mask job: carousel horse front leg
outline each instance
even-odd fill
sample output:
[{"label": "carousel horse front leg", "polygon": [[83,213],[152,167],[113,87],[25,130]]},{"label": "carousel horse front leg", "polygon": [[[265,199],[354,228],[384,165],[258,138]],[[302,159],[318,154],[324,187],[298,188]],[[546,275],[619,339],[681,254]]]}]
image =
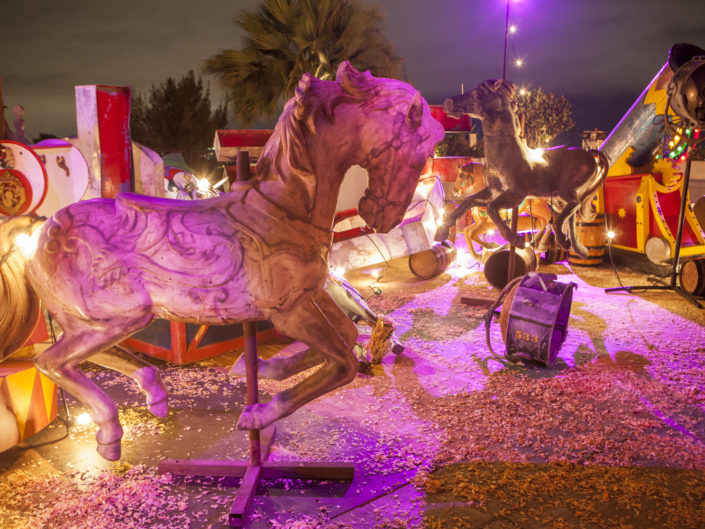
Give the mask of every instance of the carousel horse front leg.
[{"label": "carousel horse front leg", "polygon": [[471,208],[477,206],[486,206],[492,198],[492,188],[486,187],[476,193],[466,198],[459,203],[453,211],[445,214],[442,224],[437,229],[434,236],[435,242],[443,242],[449,238],[450,228],[455,225],[458,219]]},{"label": "carousel horse front leg", "polygon": [[493,200],[487,207],[487,211],[488,215],[493,222],[504,239],[512,245],[519,248],[523,248],[525,244],[525,239],[520,235],[512,231],[499,213],[499,209],[509,209],[517,207],[522,198],[518,198],[510,191],[506,191]]},{"label": "carousel horse front leg", "polygon": [[352,322],[322,289],[301,300],[293,309],[286,312],[272,314],[271,319],[276,329],[290,337],[301,341],[322,354],[325,360],[320,368],[311,375],[294,386],[275,395],[269,403],[246,406],[238,422],[238,429],[261,429],[277,420],[289,415],[305,404],[318,397],[348,383],[354,379],[359,369],[359,362],[352,351],[357,337],[357,329]]}]

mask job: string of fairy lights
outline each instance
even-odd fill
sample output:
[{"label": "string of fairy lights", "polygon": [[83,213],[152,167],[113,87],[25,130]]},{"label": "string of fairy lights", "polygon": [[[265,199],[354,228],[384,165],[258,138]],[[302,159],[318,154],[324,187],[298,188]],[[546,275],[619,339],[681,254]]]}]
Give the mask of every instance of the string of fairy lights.
[{"label": "string of fairy lights", "polygon": [[656,159],[664,159],[670,161],[675,164],[685,162],[693,152],[694,147],[704,139],[701,129],[685,128],[673,124],[671,127],[664,127],[663,134],[661,141],[661,153],[656,155]]}]

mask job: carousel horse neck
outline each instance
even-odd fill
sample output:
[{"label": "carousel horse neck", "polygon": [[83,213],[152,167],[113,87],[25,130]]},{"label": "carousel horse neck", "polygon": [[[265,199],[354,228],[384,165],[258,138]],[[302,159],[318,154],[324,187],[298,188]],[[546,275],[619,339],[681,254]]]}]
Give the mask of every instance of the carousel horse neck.
[{"label": "carousel horse neck", "polygon": [[506,109],[501,114],[493,116],[492,122],[483,119],[484,139],[484,143],[486,151],[486,160],[488,165],[494,167],[503,167],[508,164],[514,164],[517,160],[526,161],[526,146],[524,141],[520,138],[519,131],[515,121],[515,114],[510,110]]},{"label": "carousel horse neck", "polygon": [[441,134],[420,94],[404,83],[388,79],[377,79],[342,66],[335,81],[323,81],[305,74],[295,91],[295,97],[288,102],[256,166],[252,185],[261,195],[287,213],[290,218],[304,220],[319,229],[331,230],[340,187],[346,172],[352,165],[359,165],[368,170],[368,186],[360,205],[373,217],[379,217],[384,228],[389,222],[389,217],[408,206],[423,163]]}]

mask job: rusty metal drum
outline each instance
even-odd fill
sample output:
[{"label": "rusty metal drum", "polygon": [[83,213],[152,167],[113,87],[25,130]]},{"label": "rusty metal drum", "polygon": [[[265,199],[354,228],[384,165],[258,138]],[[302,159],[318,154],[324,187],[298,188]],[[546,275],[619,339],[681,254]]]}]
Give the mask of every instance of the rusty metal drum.
[{"label": "rusty metal drum", "polygon": [[500,326],[508,357],[517,357],[538,363],[548,367],[553,365],[567,334],[567,328],[572,302],[572,294],[577,285],[573,283],[562,283],[555,280],[555,276],[548,274],[527,274],[508,293],[500,314]]}]

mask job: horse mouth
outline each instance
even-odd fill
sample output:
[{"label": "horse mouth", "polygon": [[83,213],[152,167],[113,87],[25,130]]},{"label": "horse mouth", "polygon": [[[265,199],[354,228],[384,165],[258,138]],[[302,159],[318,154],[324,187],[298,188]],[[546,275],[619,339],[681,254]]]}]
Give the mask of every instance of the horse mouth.
[{"label": "horse mouth", "polygon": [[461,109],[456,108],[455,103],[450,97],[444,101],[443,107],[443,111],[450,117],[458,119],[462,117],[464,113]]}]

